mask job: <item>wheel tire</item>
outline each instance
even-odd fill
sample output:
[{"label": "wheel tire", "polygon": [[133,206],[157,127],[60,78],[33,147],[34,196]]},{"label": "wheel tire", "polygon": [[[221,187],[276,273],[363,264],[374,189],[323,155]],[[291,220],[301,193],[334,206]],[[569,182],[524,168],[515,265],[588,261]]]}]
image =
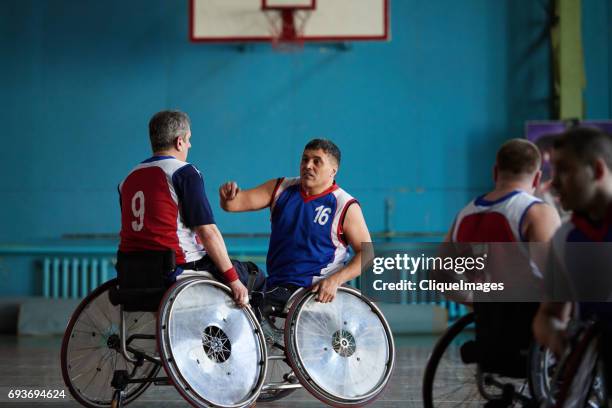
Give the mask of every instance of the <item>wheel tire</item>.
[{"label": "wheel tire", "polygon": [[[162,363],[170,381],[185,400],[194,406],[239,407],[250,407],[255,401],[265,379],[267,364],[267,350],[261,327],[250,307],[239,308],[235,305],[230,288],[218,281],[200,277],[194,277],[177,281],[165,294],[161,302],[157,322],[157,339]],[[192,350],[198,350],[198,358],[190,359],[180,348],[193,346]],[[232,325],[236,322],[245,329],[241,336],[232,329]],[[246,379],[253,383],[236,381]],[[237,384],[238,388],[232,391],[231,387]],[[254,353],[248,353],[251,346]],[[228,398],[237,398],[229,402]],[[236,377],[228,377],[232,373]],[[198,368],[205,365],[206,369]],[[204,338],[207,343],[203,346]]]},{"label": "wheel tire", "polygon": [[[474,313],[469,313],[458,320],[451,326],[447,330],[440,338],[435,345],[429,358],[424,373],[422,390],[424,406],[426,408],[435,408],[439,402],[434,400],[434,383],[436,379],[436,373],[442,360],[450,345],[460,334],[469,325],[475,321],[475,317]],[[477,374],[477,368],[474,362],[474,373],[467,373],[471,380],[466,379],[466,385],[472,384],[475,391],[474,395],[478,395]],[[462,406],[461,402],[452,401],[458,404],[455,406]],[[483,398],[481,403],[486,402]],[[461,388],[458,386],[455,391]]]},{"label": "wheel tire", "polygon": [[597,374],[600,367],[600,339],[596,327],[591,325],[580,334],[578,340],[569,354],[561,362],[553,383],[559,385],[558,392],[552,391],[556,398],[556,406],[596,407],[605,406],[606,397],[602,377]]},{"label": "wheel tire", "polygon": [[546,402],[548,406],[554,405],[554,398],[552,392],[552,383],[558,362],[553,353],[548,349],[543,346],[534,343],[530,349],[528,358],[529,364],[529,388],[534,400],[539,404]]},{"label": "wheel tire", "polygon": [[395,347],[392,333],[388,324],[379,308],[370,300],[355,289],[348,287],[339,287],[337,297],[341,292],[345,292],[360,299],[369,310],[376,315],[384,333],[388,354],[383,376],[381,380],[374,389],[364,396],[350,400],[332,394],[321,388],[314,379],[312,373],[308,373],[301,359],[295,333],[297,324],[306,304],[315,297],[311,291],[303,291],[293,302],[288,313],[285,325],[285,343],[287,359],[296,376],[301,384],[308,392],[327,405],[338,408],[364,406],[372,402],[381,395],[386,387],[394,369],[395,357]]},{"label": "wheel tire", "polygon": [[[93,401],[84,395],[70,377],[70,373],[71,365],[68,361],[68,356],[70,341],[74,337],[73,330],[76,324],[81,322],[82,315],[87,307],[97,301],[105,301],[100,297],[105,296],[110,305],[108,298],[108,290],[117,284],[116,279],[113,279],[104,283],[83,299],[71,317],[63,337],[60,357],[62,374],[63,380],[72,396],[82,405],[91,408],[104,408],[112,406],[112,397],[107,401]],[[143,393],[152,383],[135,384],[133,387],[129,387],[123,398],[123,405],[127,405]],[[146,378],[152,378],[156,376],[160,369],[160,365],[153,365],[150,371],[146,374]],[[119,325],[119,320],[117,316],[117,322],[109,321],[111,327],[117,328]],[[111,377],[108,384],[109,389],[111,389],[110,381]],[[120,307],[116,306],[117,310]]]}]

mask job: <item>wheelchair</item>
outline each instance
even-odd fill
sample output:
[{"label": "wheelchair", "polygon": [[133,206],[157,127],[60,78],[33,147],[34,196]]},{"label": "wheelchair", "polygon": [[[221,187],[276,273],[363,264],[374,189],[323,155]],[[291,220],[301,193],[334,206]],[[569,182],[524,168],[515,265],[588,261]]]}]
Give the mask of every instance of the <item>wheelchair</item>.
[{"label": "wheelchair", "polygon": [[[551,352],[536,345],[531,339],[530,325],[537,304],[474,304],[475,310],[458,319],[438,340],[428,360],[423,377],[422,392],[425,408],[429,408],[452,405],[465,406],[509,407],[517,404],[527,407],[536,407],[549,398],[552,380],[557,364]],[[510,330],[518,332],[518,336],[511,336],[498,342],[500,336],[499,327],[487,327],[488,319],[482,319],[483,314],[493,318],[499,310],[515,312],[515,320],[499,321]],[[502,337],[507,333],[501,333]]]},{"label": "wheelchair", "polygon": [[610,380],[610,351],[606,346],[609,335],[609,330],[605,330],[602,322],[596,319],[587,319],[585,320],[571,320],[568,326],[568,345],[559,359],[551,383],[549,398],[545,402],[545,407],[587,407],[594,408],[610,406],[609,384]]},{"label": "wheelchair", "polygon": [[284,306],[273,308],[258,308],[261,315],[262,325],[268,345],[270,380],[262,389],[259,401],[271,401],[283,398],[299,387],[303,387],[323,403],[337,407],[363,406],[375,400],[384,389],[393,371],[395,359],[395,346],[390,328],[382,313],[375,304],[355,289],[344,286],[339,288],[334,301],[329,304],[323,304],[315,301],[316,294],[302,288],[294,292]]},{"label": "wheelchair", "polygon": [[216,280],[204,277],[185,277],[168,287],[165,278],[175,270],[174,255],[171,251],[147,251],[126,254],[119,252],[117,260],[117,277],[98,287],[81,302],[70,319],[62,341],[61,366],[64,381],[74,399],[84,406],[97,408],[120,407],[134,401],[151,385],[173,385],[185,400],[195,407],[239,408],[252,406],[256,401],[269,401],[283,398],[302,386],[324,403],[339,407],[362,406],[374,400],[383,390],[391,376],[395,359],[395,350],[391,331],[380,310],[355,289],[341,287],[333,303],[325,304],[315,302],[313,293],[303,289],[296,292],[285,307],[262,313],[262,309],[235,306],[229,288]]}]

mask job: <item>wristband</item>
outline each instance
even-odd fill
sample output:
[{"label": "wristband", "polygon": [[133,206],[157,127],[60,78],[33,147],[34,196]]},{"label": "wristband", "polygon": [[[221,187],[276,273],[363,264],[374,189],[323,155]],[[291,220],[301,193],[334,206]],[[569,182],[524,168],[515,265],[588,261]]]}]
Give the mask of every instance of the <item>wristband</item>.
[{"label": "wristband", "polygon": [[228,283],[230,283],[238,279],[238,275],[234,267],[232,266],[231,268],[227,270],[223,273],[224,277]]}]

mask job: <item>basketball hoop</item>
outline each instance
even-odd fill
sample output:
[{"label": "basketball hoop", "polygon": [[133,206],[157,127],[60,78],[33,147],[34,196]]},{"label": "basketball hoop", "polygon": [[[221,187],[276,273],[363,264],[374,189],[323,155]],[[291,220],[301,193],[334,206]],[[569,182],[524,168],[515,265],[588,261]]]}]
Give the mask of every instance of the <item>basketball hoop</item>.
[{"label": "basketball hoop", "polygon": [[205,43],[271,43],[275,51],[298,51],[303,49],[305,43],[340,43],[358,41],[389,41],[389,0],[190,0],[190,41]]},{"label": "basketball hoop", "polygon": [[263,10],[269,25],[270,32],[272,39],[272,46],[276,51],[285,52],[303,51],[304,43],[304,29],[308,20],[312,14],[312,10],[283,7],[283,8]]}]

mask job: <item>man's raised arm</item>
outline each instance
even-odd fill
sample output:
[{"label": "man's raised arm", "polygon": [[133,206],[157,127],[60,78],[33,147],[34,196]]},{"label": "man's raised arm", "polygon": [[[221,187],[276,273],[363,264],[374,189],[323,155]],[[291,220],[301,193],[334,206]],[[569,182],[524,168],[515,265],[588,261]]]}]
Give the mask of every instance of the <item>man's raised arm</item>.
[{"label": "man's raised arm", "polygon": [[230,212],[235,212],[256,211],[268,207],[272,200],[272,196],[277,185],[281,179],[272,179],[252,189],[242,191],[234,181],[230,181],[220,186],[219,190],[220,200],[220,204],[223,210]]}]

